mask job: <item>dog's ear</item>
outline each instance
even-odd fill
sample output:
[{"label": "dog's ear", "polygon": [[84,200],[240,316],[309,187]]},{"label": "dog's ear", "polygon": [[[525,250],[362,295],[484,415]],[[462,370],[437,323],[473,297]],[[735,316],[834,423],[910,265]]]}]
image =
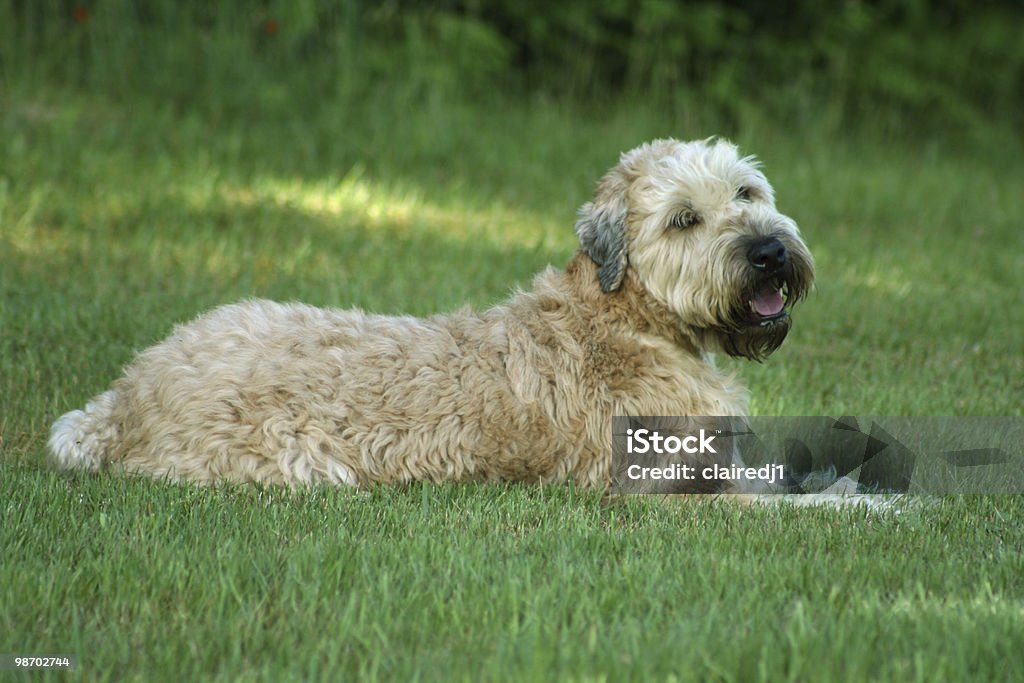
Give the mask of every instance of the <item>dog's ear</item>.
[{"label": "dog's ear", "polygon": [[628,260],[626,245],[626,220],[628,209],[626,198],[626,182],[614,171],[605,177],[599,185],[594,200],[585,204],[580,208],[575,228],[581,247],[598,266],[598,277],[603,292],[610,292],[618,289],[625,275]]}]

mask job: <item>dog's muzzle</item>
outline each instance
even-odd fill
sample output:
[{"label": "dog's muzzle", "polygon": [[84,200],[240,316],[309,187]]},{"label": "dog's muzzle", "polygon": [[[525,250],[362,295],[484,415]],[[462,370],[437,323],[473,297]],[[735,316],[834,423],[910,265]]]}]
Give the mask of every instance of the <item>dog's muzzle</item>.
[{"label": "dog's muzzle", "polygon": [[789,287],[785,276],[789,260],[789,254],[784,244],[776,237],[768,237],[751,244],[747,252],[748,261],[756,273],[754,286],[748,300],[750,314],[749,323],[760,326],[770,326],[788,315],[786,305]]},{"label": "dog's muzzle", "polygon": [[778,236],[758,237],[745,245],[745,255],[749,267],[745,286],[740,288],[741,294],[734,306],[724,333],[724,351],[730,355],[743,357],[753,360],[762,360],[782,344],[791,326],[789,307],[805,294],[813,276],[813,268],[790,249]]}]

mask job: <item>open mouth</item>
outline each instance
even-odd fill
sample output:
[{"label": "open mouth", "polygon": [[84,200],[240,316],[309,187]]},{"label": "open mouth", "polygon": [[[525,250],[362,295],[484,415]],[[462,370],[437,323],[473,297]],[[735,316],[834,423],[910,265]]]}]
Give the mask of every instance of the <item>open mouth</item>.
[{"label": "open mouth", "polygon": [[783,278],[774,278],[766,281],[757,287],[748,303],[752,324],[762,326],[769,325],[786,317],[788,313],[785,309],[789,293],[788,285]]}]

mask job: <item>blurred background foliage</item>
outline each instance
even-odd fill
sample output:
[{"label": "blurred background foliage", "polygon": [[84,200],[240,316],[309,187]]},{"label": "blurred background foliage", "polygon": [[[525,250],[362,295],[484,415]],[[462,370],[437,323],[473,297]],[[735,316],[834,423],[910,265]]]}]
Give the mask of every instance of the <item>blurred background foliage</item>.
[{"label": "blurred background foliage", "polygon": [[869,126],[873,133],[904,135],[941,132],[970,139],[986,136],[994,126],[1010,132],[1024,125],[1024,13],[1019,2],[892,0],[706,2],[659,0],[561,0],[439,0],[435,2],[351,0],[286,0],[263,2],[184,0],[8,0],[0,4],[0,67],[4,83],[54,82],[128,100],[149,92],[173,105],[219,116],[292,114],[296,111],[346,106],[381,95],[410,107],[428,107],[455,100],[482,103],[508,98],[539,97],[597,107],[611,104],[652,108],[680,117],[696,109],[720,122],[725,133],[753,117],[770,119],[783,128],[813,124],[837,131]]}]

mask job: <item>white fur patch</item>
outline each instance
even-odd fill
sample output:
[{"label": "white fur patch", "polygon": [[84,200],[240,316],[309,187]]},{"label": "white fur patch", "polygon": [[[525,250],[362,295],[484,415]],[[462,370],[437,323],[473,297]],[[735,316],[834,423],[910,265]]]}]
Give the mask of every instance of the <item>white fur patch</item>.
[{"label": "white fur patch", "polygon": [[114,391],[107,391],[91,400],[83,410],[70,411],[59,418],[52,426],[48,443],[51,461],[59,469],[98,469],[103,460],[104,441],[112,427],[106,422],[115,400]]}]

